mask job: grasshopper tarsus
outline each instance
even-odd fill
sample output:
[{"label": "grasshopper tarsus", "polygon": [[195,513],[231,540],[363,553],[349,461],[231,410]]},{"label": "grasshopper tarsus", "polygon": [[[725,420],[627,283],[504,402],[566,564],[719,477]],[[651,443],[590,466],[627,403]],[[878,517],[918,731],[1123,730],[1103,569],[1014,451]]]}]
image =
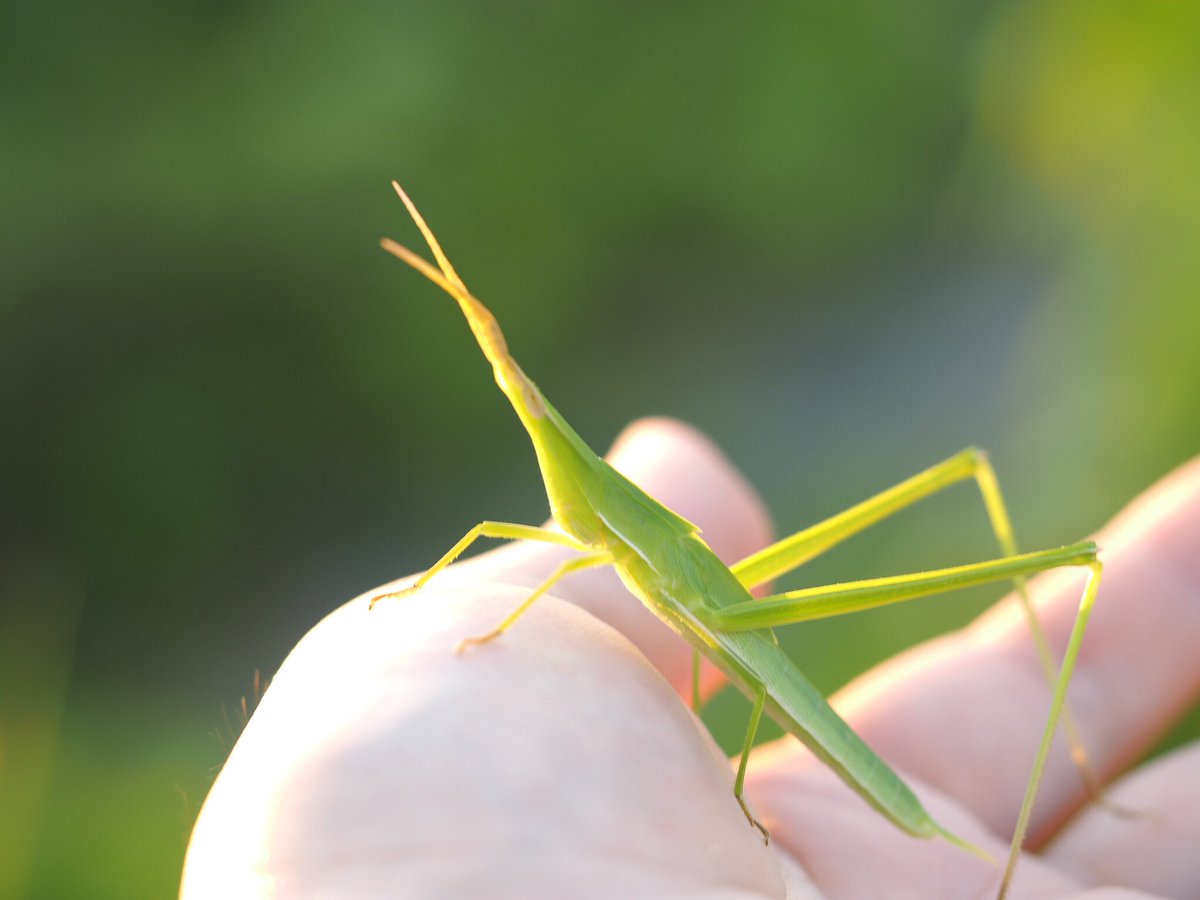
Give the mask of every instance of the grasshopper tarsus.
[{"label": "grasshopper tarsus", "polygon": [[495,629],[482,635],[465,638],[460,640],[454,645],[453,652],[460,656],[464,654],[468,648],[481,645],[489,642],[499,637],[503,632],[499,629]]},{"label": "grasshopper tarsus", "polygon": [[383,600],[399,599],[413,593],[419,589],[420,585],[415,584],[397,591],[385,592],[372,596],[369,602],[369,610],[373,610],[376,604]]},{"label": "grasshopper tarsus", "polygon": [[743,797],[737,796],[736,798],[740,806],[750,825],[761,833],[765,846],[770,845],[770,832],[751,812]]}]

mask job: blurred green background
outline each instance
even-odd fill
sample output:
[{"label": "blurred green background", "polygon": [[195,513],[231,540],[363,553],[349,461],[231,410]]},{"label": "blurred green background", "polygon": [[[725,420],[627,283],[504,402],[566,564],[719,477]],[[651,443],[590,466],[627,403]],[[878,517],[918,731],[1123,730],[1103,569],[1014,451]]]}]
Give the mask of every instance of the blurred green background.
[{"label": "blurred green background", "polygon": [[[431,289],[377,249],[380,234],[417,240],[387,180],[401,178],[435,225],[469,284],[497,310],[517,356],[587,440],[603,448],[633,416],[681,416],[709,432],[759,487],[783,531],[811,523],[972,443],[991,448],[1024,546],[1055,545],[1086,536],[1141,488],[1200,449],[1200,5],[1168,2],[658,3],[17,3],[0,10],[0,442],[0,897],[164,897],[174,893],[190,825],[255,695],[256,669],[268,675],[307,628],[344,599],[426,564],[483,516],[537,523],[546,513],[531,450],[456,313]],[[993,552],[976,496],[963,487],[861,537],[804,572],[796,584],[961,562]],[[913,641],[966,621],[997,591],[792,630],[800,663],[825,690]],[[712,714],[721,741],[737,741],[745,710],[729,697]]]}]

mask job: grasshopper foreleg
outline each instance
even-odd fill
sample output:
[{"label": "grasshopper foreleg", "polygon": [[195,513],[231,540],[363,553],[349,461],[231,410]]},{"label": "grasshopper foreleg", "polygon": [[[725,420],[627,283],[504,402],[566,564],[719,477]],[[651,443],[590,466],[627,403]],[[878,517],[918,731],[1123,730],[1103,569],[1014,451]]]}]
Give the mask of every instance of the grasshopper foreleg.
[{"label": "grasshopper foreleg", "polygon": [[594,552],[565,562],[558,566],[553,573],[492,630],[484,634],[463,639],[455,645],[455,652],[461,654],[470,646],[482,644],[499,637],[506,630],[523,614],[531,607],[533,603],[552,588],[562,578],[574,572],[588,568],[611,563],[614,557],[608,551]]},{"label": "grasshopper foreleg", "polygon": [[371,597],[370,608],[381,600],[403,597],[418,590],[437,574],[446,568],[477,540],[482,537],[511,540],[528,540],[562,545],[586,553],[589,548],[567,535],[546,528],[493,521],[484,521],[474,527],[411,585],[398,591],[385,592]]}]

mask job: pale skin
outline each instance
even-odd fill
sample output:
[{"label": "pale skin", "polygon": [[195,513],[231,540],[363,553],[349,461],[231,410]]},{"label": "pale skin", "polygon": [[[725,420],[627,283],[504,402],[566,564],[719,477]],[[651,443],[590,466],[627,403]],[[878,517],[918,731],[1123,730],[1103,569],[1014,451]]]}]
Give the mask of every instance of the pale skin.
[{"label": "pale skin", "polygon": [[[564,548],[512,543],[446,571],[417,593],[366,612],[370,597],[410,581],[383,586],[336,610],[312,630],[286,661],[206,800],[189,848],[182,896],[495,897],[969,897],[993,895],[1001,872],[945,842],[913,839],[879,816],[789,737],[757,749],[749,762],[746,796],[773,836],[766,848],[730,794],[732,771],[689,712],[691,650],[621,588],[609,570],[585,570],[561,582],[500,639],[455,656],[452,645],[489,629],[570,554]],[[960,835],[1003,857],[1044,721],[1048,693],[1023,614],[1010,597],[968,628],[912,650],[857,680],[834,700],[851,725],[913,784],[932,812]],[[1097,771],[1107,777],[1131,763],[1200,693],[1200,460],[1154,486],[1096,537],[1105,549],[1105,585],[1072,681],[1070,704]],[[1192,745],[1114,782],[1110,800],[1139,814],[1126,820],[1093,806],[1066,825],[1062,820],[1087,799],[1079,774],[1061,745],[1050,758],[1031,826],[1028,854],[1017,871],[1011,897],[1200,896],[1200,747]],[[771,540],[763,505],[707,440],[675,422],[640,422],[618,442],[613,462],[648,492],[701,526],[710,545],[726,560],[738,560]],[[1033,579],[1033,593],[1056,653],[1061,653],[1078,601],[1078,572]],[[716,689],[720,676],[705,668],[705,692]]]}]

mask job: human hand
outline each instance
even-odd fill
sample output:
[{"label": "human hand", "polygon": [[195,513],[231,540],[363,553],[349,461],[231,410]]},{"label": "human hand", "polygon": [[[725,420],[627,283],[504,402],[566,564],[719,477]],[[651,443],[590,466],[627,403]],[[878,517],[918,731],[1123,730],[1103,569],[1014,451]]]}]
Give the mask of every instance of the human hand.
[{"label": "human hand", "polygon": [[[450,649],[461,638],[486,632],[570,553],[552,546],[512,544],[450,568],[413,595],[366,609],[372,595],[402,586],[408,578],[349,602],[313,628],[285,661],[210,792],[193,833],[183,880],[182,897],[258,897],[572,898],[975,897],[994,891],[1000,871],[943,842],[911,839],[879,816],[789,736],[757,750],[750,761],[746,796],[773,836],[766,848],[733,799],[729,765],[679,699],[689,693],[690,650],[623,589],[609,570],[584,571],[561,583],[500,639],[457,656]],[[1003,858],[1049,699],[1020,609],[1006,600],[968,628],[911,650],[855,682],[834,701],[853,726],[914,785],[938,821]],[[1200,681],[1200,464],[1192,463],[1149,491],[1101,535],[1106,575],[1072,685],[1071,704],[1097,769],[1109,774],[1137,755],[1196,698]],[[1084,800],[1081,780],[1064,752],[1051,756],[1030,837],[1049,849],[1022,861],[1012,896],[1071,896],[1105,884],[1130,886],[1103,896],[1200,896],[1200,748],[1192,746],[1143,768],[1114,785],[1110,800],[1139,814],[1131,820],[1091,807],[1065,827],[1062,820]],[[769,525],[758,499],[707,440],[675,423],[652,421],[634,426],[614,448],[614,463],[653,495],[703,527],[709,544],[730,563],[769,542]],[[1062,651],[1078,597],[1077,579],[1056,572],[1033,583],[1051,641]],[[721,678],[706,667],[705,689],[714,690]]]}]

